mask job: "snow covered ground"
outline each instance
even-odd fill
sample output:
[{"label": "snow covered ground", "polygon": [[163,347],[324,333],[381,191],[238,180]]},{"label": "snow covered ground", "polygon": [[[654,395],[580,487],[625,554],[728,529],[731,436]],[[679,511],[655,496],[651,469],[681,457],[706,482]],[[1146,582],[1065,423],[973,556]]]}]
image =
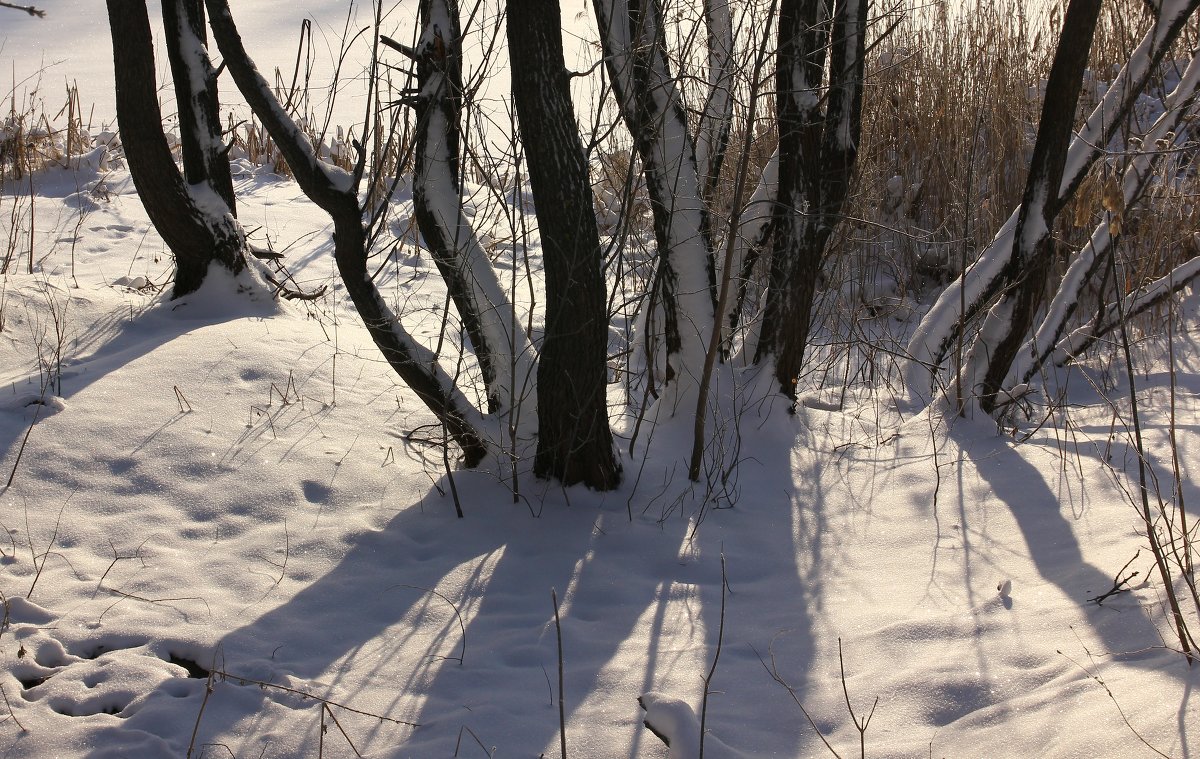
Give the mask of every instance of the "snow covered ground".
[{"label": "snow covered ground", "polygon": [[[706,504],[684,475],[691,421],[669,419],[641,432],[635,455],[628,455],[631,424],[615,409],[626,479],[620,490],[602,495],[523,478],[518,499],[495,467],[452,473],[466,518],[457,519],[441,454],[419,440],[431,417],[379,358],[334,278],[327,228],[293,183],[243,164],[236,180],[242,223],[273,244],[305,290],[330,289],[312,304],[252,298],[221,276],[181,304],[160,292],[171,266],[119,160],[41,171],[29,189],[8,183],[0,197],[0,256],[12,246],[20,263],[0,277],[0,487],[0,586],[6,607],[0,641],[0,757],[443,757],[559,755],[559,665],[568,753],[577,757],[668,757],[668,749],[643,726],[638,699],[699,734],[671,697],[700,710],[709,668],[706,757],[816,757],[829,754],[816,729],[841,756],[859,756],[859,722],[873,711],[864,742],[872,757],[1188,757],[1200,739],[1195,673],[1170,649],[1162,599],[1124,473],[1136,471],[1128,436],[1122,372],[1102,365],[1070,373],[1065,412],[1010,439],[986,421],[897,418],[881,393],[851,399],[840,412],[805,408],[796,416],[749,401],[754,378],[736,393],[724,376],[718,421],[741,424],[733,497]],[[1200,502],[1187,474],[1200,441],[1196,303],[1190,301],[1175,347],[1180,386],[1176,413],[1187,504]],[[1163,342],[1150,339],[1139,354],[1143,423],[1162,486],[1169,494],[1167,371]],[[385,272],[387,293],[408,303],[411,326],[432,341],[442,300],[432,262],[410,250]],[[108,40],[95,26],[72,19],[78,33],[104,58]],[[1094,605],[1130,559],[1131,590]],[[32,214],[34,273],[26,274],[29,234],[21,230]],[[558,596],[562,649],[559,655],[552,591]]]}]

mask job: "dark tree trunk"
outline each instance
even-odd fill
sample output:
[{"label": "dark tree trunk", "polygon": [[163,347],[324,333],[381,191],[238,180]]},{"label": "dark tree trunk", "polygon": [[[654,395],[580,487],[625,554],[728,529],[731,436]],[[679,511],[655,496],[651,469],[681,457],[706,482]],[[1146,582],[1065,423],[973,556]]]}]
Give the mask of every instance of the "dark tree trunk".
[{"label": "dark tree trunk", "polygon": [[563,54],[558,0],[525,0],[509,4],[507,21],[512,77],[512,91],[537,212],[546,276],[547,307],[545,333],[538,369],[538,445],[534,470],[539,477],[554,477],[569,485],[581,482],[595,489],[611,489],[618,483],[620,470],[614,456],[606,403],[607,318],[602,270],[603,262],[588,173],[574,115]]},{"label": "dark tree trunk", "polygon": [[[236,218],[236,203],[229,164],[223,144],[216,76],[206,53],[207,37],[203,0],[163,0],[162,6],[166,47],[177,98],[184,176],[189,184],[208,184],[224,200],[232,215]],[[194,41],[199,43],[200,60],[182,53],[182,48]],[[192,71],[195,64],[202,66],[202,71]],[[197,87],[196,82],[204,82],[203,87]]]},{"label": "dark tree trunk", "polygon": [[[794,400],[809,336],[812,305],[822,260],[848,194],[861,128],[862,89],[868,0],[839,0],[833,9],[833,0],[782,0],[776,78],[779,132],[779,189],[767,300],[755,361],[773,357],[780,392]],[[822,74],[828,49],[830,61],[826,108],[821,110]]]},{"label": "dark tree trunk", "polygon": [[236,274],[244,268],[245,238],[233,218],[216,218],[203,212],[194,201],[184,180],[177,169],[163,130],[158,101],[151,30],[144,0],[106,0],[113,42],[118,124],[127,162],[138,193],[152,222],[175,257],[176,269],[173,297],[177,298],[199,289],[212,262],[217,262]]},{"label": "dark tree trunk", "polygon": [[1014,236],[1014,252],[999,279],[1006,290],[988,318],[998,326],[994,330],[985,325],[981,339],[986,356],[976,355],[975,360],[986,361],[981,388],[963,388],[967,393],[978,389],[980,406],[990,414],[996,409],[997,396],[1016,356],[1030,330],[1044,295],[1053,242],[1050,234],[1054,221],[1064,204],[1059,195],[1080,89],[1100,10],[1100,0],[1072,0],[1065,15],[1062,33],[1048,79],[1037,137]]}]

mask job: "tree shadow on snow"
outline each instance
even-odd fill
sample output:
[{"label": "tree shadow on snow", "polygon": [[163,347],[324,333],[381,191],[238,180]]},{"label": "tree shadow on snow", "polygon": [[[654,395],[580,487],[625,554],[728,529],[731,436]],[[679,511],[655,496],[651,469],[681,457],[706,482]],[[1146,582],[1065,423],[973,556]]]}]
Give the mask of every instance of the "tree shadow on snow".
[{"label": "tree shadow on snow", "polygon": [[[13,394],[0,398],[0,464],[7,475],[16,460],[17,451],[31,426],[46,424],[65,404],[65,412],[70,413],[70,400],[105,379],[113,372],[127,370],[130,364],[199,329],[245,318],[268,318],[275,309],[270,301],[256,302],[242,294],[220,294],[206,290],[183,300],[151,303],[136,312],[125,308],[117,309],[87,324],[78,334],[67,333],[62,348],[62,363],[42,367],[30,366],[28,376],[12,384]],[[178,367],[178,374],[186,378],[196,378],[199,368],[182,362]],[[136,387],[136,393],[172,394],[172,387]],[[41,362],[51,361],[55,347],[51,330]],[[182,412],[161,425],[159,432],[182,417]],[[37,430],[30,433],[30,445],[37,446]],[[45,377],[60,373],[61,377],[46,385]],[[30,457],[23,459],[22,468],[32,461]],[[123,391],[134,393],[135,388],[125,387]]]},{"label": "tree shadow on snow", "polygon": [[[223,637],[219,662],[230,673],[294,686],[375,714],[420,723],[412,729],[345,712],[337,713],[358,750],[400,756],[447,756],[497,747],[503,755],[528,756],[558,748],[558,656],[551,588],[556,588],[560,605],[568,747],[580,755],[666,755],[666,748],[642,727],[636,697],[649,690],[663,690],[698,707],[721,625],[722,551],[727,555],[728,582],[722,656],[713,682],[707,726],[747,755],[796,755],[806,739],[791,698],[766,672],[755,651],[765,655],[774,638],[780,672],[802,697],[813,647],[811,626],[820,595],[822,515],[818,479],[792,470],[795,425],[789,422],[778,445],[761,447],[767,458],[742,463],[756,496],[727,509],[709,510],[697,531],[694,508],[659,514],[653,486],[643,479],[629,520],[626,509],[635,473],[628,471],[625,488],[607,497],[572,488],[567,505],[557,487],[531,481],[524,486],[547,491],[540,517],[534,518],[488,473],[459,471],[455,476],[467,518],[455,519],[444,481],[377,531],[362,533],[335,567],[284,603]],[[236,756],[254,756],[295,744],[310,749],[319,742],[320,712],[312,702],[228,680],[218,685],[204,712],[197,742],[227,744]],[[187,739],[182,726],[148,725],[134,717],[124,727],[159,733],[175,745]],[[678,451],[660,452],[646,471],[669,471]],[[686,486],[681,475],[660,493],[667,499]],[[326,748],[343,740],[331,727],[324,740]],[[807,492],[795,493],[797,480],[808,482]]]},{"label": "tree shadow on snow", "polygon": [[1127,608],[1119,612],[1087,603],[1087,599],[1097,596],[1113,586],[1113,574],[1119,567],[1098,567],[1085,561],[1073,523],[1062,511],[1073,506],[1064,502],[1046,482],[1038,468],[1024,458],[1020,449],[997,437],[992,437],[990,446],[977,440],[958,439],[959,443],[995,496],[1009,508],[1025,541],[1028,554],[1042,577],[1083,608],[1094,632],[1101,642],[1105,653],[1127,662],[1161,668],[1161,660],[1156,653],[1148,650],[1164,642],[1160,631],[1142,608]]}]

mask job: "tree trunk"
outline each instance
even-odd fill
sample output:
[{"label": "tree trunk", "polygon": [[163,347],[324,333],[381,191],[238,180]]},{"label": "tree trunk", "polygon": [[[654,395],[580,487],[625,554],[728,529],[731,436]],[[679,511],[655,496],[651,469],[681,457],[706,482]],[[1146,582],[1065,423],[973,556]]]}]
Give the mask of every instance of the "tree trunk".
[{"label": "tree trunk", "polygon": [[1019,349],[1026,339],[1043,298],[1053,242],[1049,232],[1063,204],[1057,191],[1062,181],[1082,79],[1100,10],[1100,0],[1072,0],[1066,12],[1061,36],[1049,76],[1030,169],[1014,234],[1014,250],[1001,276],[1004,293],[988,315],[960,381],[963,395],[978,393],[980,407],[989,414],[996,410],[997,396]]},{"label": "tree trunk", "polygon": [[522,401],[532,401],[533,354],[526,336],[512,317],[510,301],[498,281],[490,261],[462,212],[459,138],[462,89],[459,13],[456,0],[422,0],[418,11],[423,33],[416,52],[418,94],[413,103],[417,119],[413,187],[414,215],[423,238],[447,286],[472,345],[483,376],[490,412],[516,408]]},{"label": "tree trunk", "polygon": [[152,35],[144,0],[106,0],[113,42],[118,124],[129,168],[137,191],[153,224],[175,257],[176,273],[172,297],[177,298],[198,290],[214,261],[237,274],[245,267],[245,238],[239,226],[229,215],[216,216],[201,209],[193,197],[193,191],[203,192],[207,185],[190,188],[178,171],[163,131],[158,101]]},{"label": "tree trunk", "polygon": [[[777,218],[766,306],[755,361],[772,357],[780,392],[794,400],[809,336],[811,313],[820,266],[848,193],[860,132],[868,0],[839,0],[834,9],[832,0],[785,0],[781,3],[777,72],[777,103],[780,137]],[[822,114],[819,97],[827,49],[830,59],[827,104]]]},{"label": "tree trunk", "polygon": [[568,485],[581,482],[595,489],[611,489],[618,484],[620,469],[615,459],[606,406],[607,319],[602,271],[603,263],[588,173],[574,115],[563,54],[558,0],[524,0],[509,4],[507,21],[512,77],[512,89],[538,220],[546,277],[546,322],[538,369],[538,443],[534,472],[541,477],[555,477]]},{"label": "tree trunk", "polygon": [[1164,159],[1173,160],[1174,156],[1161,154],[1156,147],[1160,142],[1181,142],[1180,124],[1195,105],[1196,92],[1200,84],[1200,48],[1196,48],[1179,82],[1164,102],[1165,111],[1142,137],[1141,145],[1154,147],[1145,149],[1132,157],[1123,173],[1119,206],[1114,217],[1104,219],[1095,229],[1089,241],[1072,259],[1036,333],[1019,351],[1006,383],[1010,386],[1029,382],[1054,352],[1066,333],[1070,321],[1078,307],[1085,288],[1094,280],[1103,266],[1104,257],[1115,242],[1118,224],[1114,225],[1123,210],[1130,208],[1138,201],[1156,173],[1157,167]]},{"label": "tree trunk", "polygon": [[163,0],[162,6],[166,45],[177,100],[185,181],[192,185],[204,183],[212,187],[225,202],[231,214],[236,218],[236,203],[227,153],[224,147],[220,119],[216,72],[211,66],[207,52],[207,36],[203,0]]},{"label": "tree trunk", "polygon": [[675,396],[689,408],[694,404],[699,371],[704,361],[710,330],[714,329],[715,284],[709,216],[702,196],[702,183],[682,99],[666,53],[662,10],[660,0],[594,0],[605,59],[622,117],[634,140],[643,167],[653,218],[659,261],[658,274],[667,358],[666,379],[672,380]]}]

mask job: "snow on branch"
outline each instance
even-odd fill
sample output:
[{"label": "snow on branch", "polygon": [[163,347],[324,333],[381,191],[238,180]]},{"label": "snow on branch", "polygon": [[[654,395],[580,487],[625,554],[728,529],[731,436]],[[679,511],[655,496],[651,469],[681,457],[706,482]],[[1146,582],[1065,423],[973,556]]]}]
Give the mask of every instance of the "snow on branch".
[{"label": "snow on branch", "polygon": [[270,86],[249,57],[232,17],[228,0],[206,0],[213,32],[228,69],[244,98],[275,140],[301,187],[309,197],[327,212],[334,196],[356,196],[354,176],[339,167],[327,164],[320,160],[307,137],[278,101]]},{"label": "snow on branch", "polygon": [[[418,68],[417,126],[413,191],[416,217],[421,233],[444,278],[475,349],[487,390],[489,405],[495,409],[512,408],[527,400],[529,409],[535,407],[536,353],[513,313],[513,306],[463,210],[459,159],[459,116],[461,109],[461,59],[459,21],[445,0],[427,0],[421,3],[423,27],[416,49]],[[533,413],[521,415],[526,424],[534,422]]]},{"label": "snow on branch", "polygon": [[732,92],[734,80],[733,64],[734,42],[732,19],[729,0],[704,0],[708,45],[708,71],[709,91],[702,114],[696,140],[696,160],[704,186],[703,195],[710,200],[716,188],[731,132],[733,113],[733,101]]},{"label": "snow on branch", "polygon": [[[908,344],[903,380],[908,392],[924,394],[930,389],[932,377],[941,367],[963,328],[985,312],[1002,287],[1001,275],[1012,259],[1019,212],[1018,206],[974,264],[945,288],[915,330]],[[1060,207],[1072,196],[1125,120],[1137,97],[1145,88],[1152,74],[1184,27],[1187,19],[1200,5],[1200,0],[1164,0],[1161,12],[1130,57],[1070,145],[1057,196],[1049,200],[1052,206]]]},{"label": "snow on branch", "polygon": [[709,219],[703,198],[695,150],[676,77],[671,72],[664,40],[662,10],[659,0],[594,0],[605,58],[623,119],[634,139],[646,179],[653,214],[664,296],[661,301],[667,335],[668,375],[674,378],[676,396],[682,399],[696,392],[699,367],[703,366],[714,317],[715,272],[711,253]]},{"label": "snow on branch", "polygon": [[1116,304],[1111,305],[1102,316],[1075,330],[1057,344],[1053,352],[1052,359],[1055,365],[1061,366],[1074,359],[1094,345],[1098,341],[1119,328],[1123,317],[1126,322],[1165,302],[1190,285],[1200,274],[1200,256],[1194,256],[1178,266],[1165,276],[1148,284],[1125,296],[1119,308]]},{"label": "snow on branch", "polygon": [[1122,178],[1120,201],[1113,199],[1105,202],[1117,218],[1107,218],[1097,225],[1088,243],[1072,258],[1061,284],[1047,309],[1047,313],[1032,340],[1022,348],[1009,377],[1009,383],[1026,384],[1055,350],[1066,331],[1068,322],[1075,312],[1084,289],[1093,280],[1114,240],[1114,227],[1123,211],[1133,205],[1143,193],[1153,175],[1154,165],[1161,156],[1157,149],[1158,144],[1171,140],[1187,112],[1192,108],[1200,81],[1200,48],[1197,49],[1176,86],[1166,97],[1164,103],[1165,111],[1141,138],[1142,150],[1133,157]]}]

